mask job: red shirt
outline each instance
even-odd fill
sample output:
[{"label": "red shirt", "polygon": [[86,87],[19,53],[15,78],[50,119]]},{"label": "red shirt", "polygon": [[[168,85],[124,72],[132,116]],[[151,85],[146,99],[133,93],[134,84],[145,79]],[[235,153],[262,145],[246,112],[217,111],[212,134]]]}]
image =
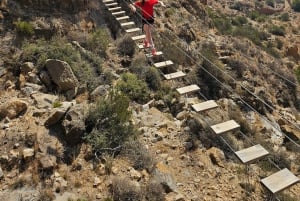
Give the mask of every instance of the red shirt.
[{"label": "red shirt", "polygon": [[145,0],[144,4],[142,6],[142,3],[140,1],[136,2],[135,3],[136,6],[140,8],[141,8],[142,12],[142,14],[143,18],[148,19],[149,19],[153,18],[154,14],[154,11],[153,6],[158,3],[158,0]]}]

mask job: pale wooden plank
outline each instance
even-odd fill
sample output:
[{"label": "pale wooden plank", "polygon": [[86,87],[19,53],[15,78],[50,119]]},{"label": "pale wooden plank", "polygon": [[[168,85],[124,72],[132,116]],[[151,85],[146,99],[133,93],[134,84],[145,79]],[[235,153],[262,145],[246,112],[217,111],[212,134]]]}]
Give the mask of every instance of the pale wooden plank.
[{"label": "pale wooden plank", "polygon": [[120,7],[114,7],[112,8],[108,8],[109,11],[113,11],[120,10],[122,8]]},{"label": "pale wooden plank", "polygon": [[113,16],[125,14],[125,11],[121,11],[117,12],[113,12],[112,14]]},{"label": "pale wooden plank", "polygon": [[118,17],[115,19],[119,21],[122,20],[129,19],[129,16],[123,16],[122,17]]},{"label": "pale wooden plank", "polygon": [[122,23],[120,24],[122,27],[129,26],[136,24],[132,21],[128,22]]},{"label": "pale wooden plank", "polygon": [[107,3],[114,2],[114,0],[103,0],[103,3]]},{"label": "pale wooden plank", "polygon": [[176,89],[179,94],[182,95],[188,93],[194,92],[200,90],[200,88],[196,85],[190,85],[188,86],[187,86],[179,88]]},{"label": "pale wooden plank", "polygon": [[132,40],[136,41],[137,40],[145,39],[145,35],[141,35],[137,36],[133,36],[132,39]]},{"label": "pale wooden plank", "polygon": [[217,103],[213,100],[210,100],[200,103],[192,105],[192,107],[196,112],[200,112],[216,108],[217,107],[218,107]]},{"label": "pale wooden plank", "polygon": [[235,129],[240,128],[240,125],[235,122],[234,120],[231,120],[218,124],[211,126],[212,130],[216,133],[214,134],[221,134]]},{"label": "pale wooden plank", "polygon": [[284,169],[279,171],[261,180],[262,184],[269,190],[274,194],[285,189],[294,184],[298,182],[299,182],[299,178],[297,177],[291,172],[286,168]]},{"label": "pale wooden plank", "polygon": [[166,67],[167,66],[175,64],[170,60],[168,60],[166,61],[155,63],[154,64],[155,67],[158,68]]},{"label": "pale wooden plank", "polygon": [[168,74],[165,74],[163,75],[165,79],[169,80],[174,79],[180,78],[186,76],[186,74],[184,72],[180,71],[177,72]]},{"label": "pale wooden plank", "polygon": [[142,30],[139,28],[134,28],[125,30],[127,32],[125,33],[130,33],[140,31]]},{"label": "pale wooden plank", "polygon": [[138,48],[140,49],[144,49],[144,45],[142,44],[138,44]]},{"label": "pale wooden plank", "polygon": [[119,4],[117,3],[108,3],[110,4],[105,4],[105,6],[110,7],[111,6],[115,6]]},{"label": "pale wooden plank", "polygon": [[269,154],[269,152],[263,147],[259,144],[258,144],[251,147],[235,152],[235,153],[237,156],[244,164],[247,163],[254,162],[252,161],[257,160]]},{"label": "pale wooden plank", "polygon": [[[154,56],[160,56],[163,55],[163,52],[162,51],[158,51],[156,52],[156,55],[154,55]],[[146,54],[146,57],[150,58],[153,57],[153,55],[150,52],[149,54]],[[144,47],[141,48],[141,49],[144,48]],[[142,45],[143,46],[143,45]]]}]

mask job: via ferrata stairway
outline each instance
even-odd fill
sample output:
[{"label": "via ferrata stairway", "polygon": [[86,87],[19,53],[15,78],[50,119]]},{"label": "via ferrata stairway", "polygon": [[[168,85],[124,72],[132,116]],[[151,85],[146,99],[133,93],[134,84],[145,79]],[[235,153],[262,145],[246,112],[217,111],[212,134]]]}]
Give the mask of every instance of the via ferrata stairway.
[{"label": "via ferrata stairway", "polygon": [[[121,6],[114,0],[102,0],[103,3],[116,21],[120,23],[120,27],[128,34],[132,34],[131,39],[136,42],[137,47],[141,50],[144,48],[142,43],[140,43],[147,37],[143,34],[139,34],[141,31],[141,29],[136,27],[135,23],[131,21],[129,16],[127,16],[125,11],[123,11]],[[294,175],[291,171],[285,168],[259,181],[274,195],[280,191],[281,191],[300,181],[300,179]],[[175,65],[171,60],[166,60],[162,57],[164,52],[158,51],[157,55],[153,56],[149,54],[144,55],[150,60],[154,67],[158,69],[161,73],[163,78],[167,80],[175,81],[186,76],[186,73],[179,71],[172,72],[166,74],[162,72],[164,69]],[[269,152],[263,147],[259,144],[234,152],[236,156],[243,164],[248,165],[260,159],[269,155]],[[220,136],[226,133],[235,131],[240,129],[240,125],[236,121],[232,120],[227,121],[212,125],[210,127],[213,133]],[[217,103],[213,100],[209,100],[202,103],[199,99],[199,103],[191,105],[191,107],[195,112],[200,113],[218,108]],[[193,84],[187,86],[183,86],[175,89],[180,96],[186,96],[200,91],[200,86]],[[153,62],[153,57],[161,58],[162,60],[157,62]]]}]

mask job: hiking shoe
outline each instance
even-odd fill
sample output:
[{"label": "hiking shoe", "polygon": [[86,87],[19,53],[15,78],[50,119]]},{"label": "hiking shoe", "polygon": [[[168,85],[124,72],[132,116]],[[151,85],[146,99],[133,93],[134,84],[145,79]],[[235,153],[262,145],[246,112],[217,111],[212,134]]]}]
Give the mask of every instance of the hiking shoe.
[{"label": "hiking shoe", "polygon": [[150,43],[148,41],[144,40],[144,48],[149,48],[150,47]]},{"label": "hiking shoe", "polygon": [[155,48],[152,48],[151,52],[152,54],[152,56],[156,56],[157,54],[157,52]]}]

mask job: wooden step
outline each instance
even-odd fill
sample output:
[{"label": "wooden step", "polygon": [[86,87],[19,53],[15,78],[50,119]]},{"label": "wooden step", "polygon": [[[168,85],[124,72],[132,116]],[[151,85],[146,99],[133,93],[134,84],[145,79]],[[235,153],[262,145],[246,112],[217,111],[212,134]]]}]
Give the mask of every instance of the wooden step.
[{"label": "wooden step", "polygon": [[216,108],[217,107],[218,107],[217,103],[213,100],[210,100],[200,103],[192,105],[192,107],[196,112],[200,112],[205,111]]},{"label": "wooden step", "polygon": [[140,36],[136,36],[132,37],[132,40],[136,41],[137,40],[145,39],[146,36],[144,35],[138,35]]},{"label": "wooden step", "polygon": [[122,27],[134,25],[136,24],[132,21],[128,22],[122,23],[120,24]]},{"label": "wooden step", "polygon": [[141,29],[139,28],[133,28],[131,29],[124,30],[127,32],[125,33],[131,33],[139,31],[141,31]]},{"label": "wooden step", "polygon": [[144,45],[142,44],[138,44],[138,48],[140,49],[144,49]]},{"label": "wooden step", "polygon": [[112,8],[108,8],[109,11],[113,11],[120,10],[122,8],[120,7],[114,7]]},{"label": "wooden step", "polygon": [[[156,55],[154,55],[155,56],[159,56],[163,55],[163,52],[159,51],[156,52]],[[150,58],[153,57],[153,55],[151,53],[147,54],[146,53],[146,57]],[[141,48],[139,49],[141,49],[145,48],[143,47]],[[142,46],[143,46],[143,45],[142,44]]]},{"label": "wooden step", "polygon": [[117,17],[116,20],[121,21],[122,20],[129,19],[129,16],[123,16],[121,17]]},{"label": "wooden step", "polygon": [[103,0],[103,3],[107,3],[114,2],[114,0]]},{"label": "wooden step", "polygon": [[191,85],[187,86],[179,88],[176,89],[179,94],[181,95],[193,92],[200,90],[200,88],[196,85]]},{"label": "wooden step", "polygon": [[235,152],[236,156],[240,159],[242,163],[246,164],[255,161],[253,160],[257,160],[269,154],[269,152],[263,147],[259,144],[258,144],[251,147]]},{"label": "wooden step", "polygon": [[240,128],[240,125],[238,124],[233,120],[231,120],[218,124],[211,126],[212,130],[216,133],[214,134],[222,134],[226,132],[227,132]]},{"label": "wooden step", "polygon": [[186,75],[186,74],[181,71],[180,71],[173,73],[169,74],[165,74],[163,75],[165,79],[169,80],[178,78],[183,77]]},{"label": "wooden step", "polygon": [[298,182],[299,182],[299,178],[297,177],[290,171],[286,168],[284,169],[279,171],[261,180],[261,183],[270,191],[274,194],[281,191]]},{"label": "wooden step", "polygon": [[115,3],[104,4],[106,5],[104,6],[110,7],[111,6],[115,6],[119,4],[115,2]]},{"label": "wooden step", "polygon": [[175,64],[170,60],[165,61],[156,63],[154,63],[154,65],[156,68],[160,68],[172,65]]},{"label": "wooden step", "polygon": [[125,14],[125,11],[121,11],[117,12],[113,12],[112,14],[113,16]]}]

